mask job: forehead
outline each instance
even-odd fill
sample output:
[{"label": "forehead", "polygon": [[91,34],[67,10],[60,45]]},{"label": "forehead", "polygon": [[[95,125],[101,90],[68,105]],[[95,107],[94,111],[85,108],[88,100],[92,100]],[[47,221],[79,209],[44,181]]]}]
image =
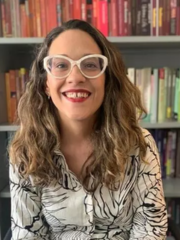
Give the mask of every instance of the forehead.
[{"label": "forehead", "polygon": [[49,49],[49,55],[60,54],[64,54],[72,58],[76,59],[81,57],[86,54],[101,54],[101,51],[99,47],[93,38],[87,33],[83,31],[79,30],[67,30],[59,35],[52,43]]}]

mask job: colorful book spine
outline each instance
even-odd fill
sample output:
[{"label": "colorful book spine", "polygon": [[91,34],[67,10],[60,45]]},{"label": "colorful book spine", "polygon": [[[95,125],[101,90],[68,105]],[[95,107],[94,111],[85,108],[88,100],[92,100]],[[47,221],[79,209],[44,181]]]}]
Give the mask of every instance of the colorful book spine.
[{"label": "colorful book spine", "polygon": [[124,29],[124,36],[128,36],[128,0],[124,0],[124,5],[123,3],[124,7],[123,5],[124,13],[123,23]]},{"label": "colorful book spine", "polygon": [[151,19],[151,15],[150,17],[151,12],[149,11],[151,11],[151,7],[150,0],[141,0],[141,35],[146,35],[146,36],[151,34],[150,29],[151,21],[150,23]]},{"label": "colorful book spine", "polygon": [[92,0],[87,0],[87,9],[86,7],[87,13],[87,22],[91,24],[93,24],[93,7]]},{"label": "colorful book spine", "polygon": [[159,90],[158,105],[158,122],[164,122],[165,118],[165,85],[164,72],[164,68],[160,68],[162,69],[159,69]]},{"label": "colorful book spine", "polygon": [[119,22],[118,26],[119,30],[118,28],[118,34],[119,36],[123,36],[125,35],[124,32],[124,0],[118,0],[118,24]]},{"label": "colorful book spine", "polygon": [[147,111],[147,115],[146,116],[143,120],[145,122],[150,122],[151,108],[151,68],[145,68],[141,70],[142,84],[143,103],[146,110]]},{"label": "colorful book spine", "polygon": [[56,8],[57,14],[57,26],[61,26],[62,24],[62,7],[61,0],[57,0],[57,4]]},{"label": "colorful book spine", "polygon": [[41,24],[40,22],[41,26],[41,37],[45,37],[47,33],[47,29],[46,16],[46,1],[44,0],[40,0],[40,20]]},{"label": "colorful book spine", "polygon": [[176,33],[176,21],[177,15],[176,17],[177,5],[177,0],[170,0],[170,35],[175,35]]},{"label": "colorful book spine", "polygon": [[3,37],[3,33],[2,24],[2,19],[1,6],[1,0],[0,2],[0,37]]},{"label": "colorful book spine", "polygon": [[74,0],[73,5],[73,10],[74,8],[73,14],[73,18],[76,19],[81,19],[81,6],[80,8],[81,4],[81,0]]},{"label": "colorful book spine", "polygon": [[177,5],[176,20],[176,35],[180,35],[180,0],[177,0]]},{"label": "colorful book spine", "polygon": [[98,20],[99,30],[106,36],[108,36],[108,0],[99,0],[99,6],[98,8],[99,12],[98,16],[100,16]]},{"label": "colorful book spine", "polygon": [[85,21],[87,20],[87,16],[86,7],[86,0],[81,0],[81,19]]},{"label": "colorful book spine", "polygon": [[159,82],[158,75],[158,69],[156,68],[154,69],[153,70],[153,74],[151,76],[151,107],[150,122],[152,123],[156,123],[157,121],[158,103],[157,105],[158,101],[158,86]]},{"label": "colorful book spine", "polygon": [[116,0],[112,0],[111,3],[111,14],[112,22],[111,20],[112,24],[112,36],[118,36],[118,28],[119,30],[118,24],[119,26],[118,17],[118,4]]}]

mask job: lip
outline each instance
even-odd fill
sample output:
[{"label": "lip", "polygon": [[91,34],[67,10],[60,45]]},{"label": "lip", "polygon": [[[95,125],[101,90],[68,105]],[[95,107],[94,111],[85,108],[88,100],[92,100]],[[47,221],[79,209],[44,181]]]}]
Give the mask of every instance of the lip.
[{"label": "lip", "polygon": [[[67,100],[73,103],[80,103],[84,102],[88,100],[91,94],[91,92],[85,89],[68,89],[67,91],[63,91],[62,94],[64,98],[65,96],[66,100]],[[66,95],[66,93],[70,93],[68,92],[73,92],[71,93],[76,92],[87,93],[88,95],[88,97],[86,98],[68,98]]]},{"label": "lip", "polygon": [[69,102],[76,103],[81,103],[87,101],[87,99],[90,97],[86,98],[76,98],[78,99],[74,98],[75,99],[71,98],[68,98],[64,96]]},{"label": "lip", "polygon": [[91,94],[91,92],[85,89],[69,89],[67,90],[62,92],[62,94],[70,92],[82,92],[86,93]]}]

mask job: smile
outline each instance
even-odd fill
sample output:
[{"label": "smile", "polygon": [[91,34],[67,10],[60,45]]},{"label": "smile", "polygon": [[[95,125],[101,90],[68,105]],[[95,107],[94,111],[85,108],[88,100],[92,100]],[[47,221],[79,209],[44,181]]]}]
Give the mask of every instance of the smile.
[{"label": "smile", "polygon": [[76,92],[72,91],[74,92],[64,92],[63,94],[66,98],[68,100],[72,102],[83,102],[87,100],[91,94],[90,92],[84,92],[84,91],[82,92],[78,91],[80,92],[76,91],[78,92],[74,91]]},{"label": "smile", "polygon": [[65,93],[65,96],[69,98],[86,98],[90,95],[88,93],[76,92],[67,92],[69,93]]}]

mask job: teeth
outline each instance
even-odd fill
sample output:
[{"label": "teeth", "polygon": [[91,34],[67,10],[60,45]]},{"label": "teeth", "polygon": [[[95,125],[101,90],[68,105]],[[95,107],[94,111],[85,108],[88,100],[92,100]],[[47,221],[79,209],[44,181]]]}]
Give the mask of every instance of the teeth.
[{"label": "teeth", "polygon": [[69,98],[87,98],[88,97],[88,93],[76,92],[78,93],[74,92],[73,93],[71,92],[67,93],[64,94]]}]

